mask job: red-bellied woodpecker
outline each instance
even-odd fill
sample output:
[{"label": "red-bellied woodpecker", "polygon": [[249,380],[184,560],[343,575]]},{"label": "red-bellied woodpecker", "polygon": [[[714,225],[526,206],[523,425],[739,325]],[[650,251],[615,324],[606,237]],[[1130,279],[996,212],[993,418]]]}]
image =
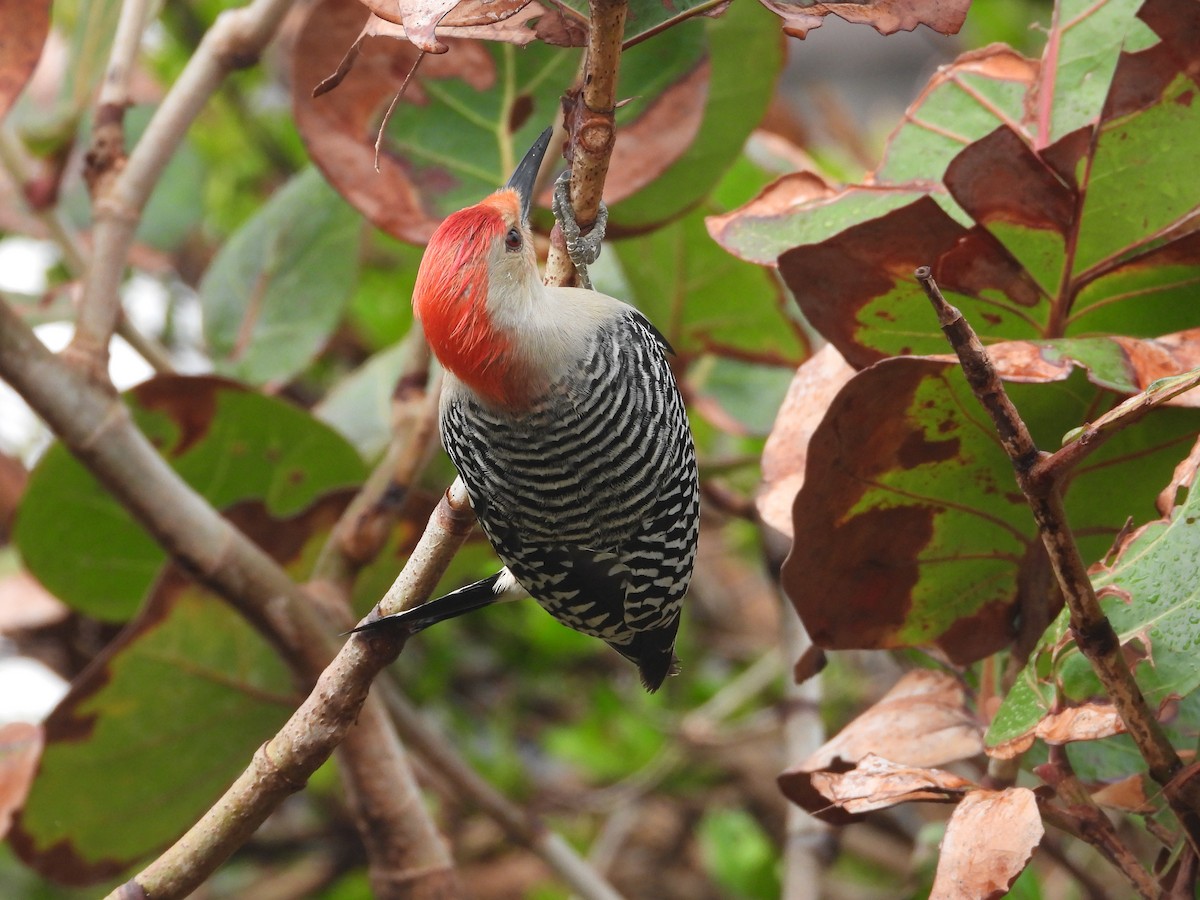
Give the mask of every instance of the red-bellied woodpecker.
[{"label": "red-bellied woodpecker", "polygon": [[644,686],[655,691],[672,670],[681,603],[691,577],[697,549],[699,506],[695,451],[681,396],[667,361],[668,342],[637,309],[592,290],[544,286],[540,278],[528,219],[535,179],[551,135],[548,129],[524,157],[505,187],[477,204],[448,216],[432,236],[419,268],[412,303],[433,351],[446,370],[440,414],[442,442],[459,471],[480,524],[506,568],[493,577],[362,628],[404,623],[412,631],[491,603],[518,583],[562,624],[604,640],[638,666]]}]

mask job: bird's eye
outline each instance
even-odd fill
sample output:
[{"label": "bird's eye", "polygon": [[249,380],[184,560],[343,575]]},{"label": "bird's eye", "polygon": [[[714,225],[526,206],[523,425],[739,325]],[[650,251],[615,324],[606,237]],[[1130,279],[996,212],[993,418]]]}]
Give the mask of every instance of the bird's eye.
[{"label": "bird's eye", "polygon": [[522,234],[518,228],[512,226],[508,231],[505,237],[505,246],[508,251],[516,251],[521,248],[523,241]]}]

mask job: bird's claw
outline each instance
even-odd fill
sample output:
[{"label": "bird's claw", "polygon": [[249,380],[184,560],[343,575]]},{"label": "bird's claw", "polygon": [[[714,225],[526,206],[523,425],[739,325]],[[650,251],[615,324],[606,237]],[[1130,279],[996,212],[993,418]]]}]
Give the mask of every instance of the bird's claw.
[{"label": "bird's claw", "polygon": [[582,233],[574,215],[570,200],[570,170],[563,172],[555,182],[552,205],[553,212],[562,232],[567,253],[576,270],[581,287],[591,289],[592,285],[586,269],[599,258],[609,212],[604,203],[600,202],[595,223],[586,235]]}]

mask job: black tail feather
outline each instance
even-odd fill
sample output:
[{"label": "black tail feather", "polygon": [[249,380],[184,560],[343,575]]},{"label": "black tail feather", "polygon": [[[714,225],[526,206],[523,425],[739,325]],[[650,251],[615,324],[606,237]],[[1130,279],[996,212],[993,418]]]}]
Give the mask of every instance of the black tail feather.
[{"label": "black tail feather", "polygon": [[389,627],[403,627],[412,635],[436,623],[457,617],[484,607],[496,601],[495,587],[500,577],[499,573],[410,609],[361,624],[347,633],[363,632]]},{"label": "black tail feather", "polygon": [[652,693],[658,690],[668,676],[678,674],[679,670],[678,661],[673,652],[678,624],[678,617],[671,625],[648,631],[636,633],[629,643],[622,645],[610,643],[613,648],[637,665],[642,682],[646,690]]}]

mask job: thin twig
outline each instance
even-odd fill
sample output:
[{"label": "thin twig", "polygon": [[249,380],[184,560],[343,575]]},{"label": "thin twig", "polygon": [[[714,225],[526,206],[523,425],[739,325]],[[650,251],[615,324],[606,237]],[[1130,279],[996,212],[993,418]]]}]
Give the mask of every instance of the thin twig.
[{"label": "thin twig", "polygon": [[[616,137],[615,121],[616,87],[628,0],[590,0],[590,21],[589,40],[581,87],[576,87],[564,100],[566,124],[569,135],[568,158],[571,168],[570,191],[572,210],[582,232],[586,234],[596,219]],[[546,284],[567,285],[573,283],[575,272],[562,240],[561,231],[556,227],[553,233],[545,274]]]},{"label": "thin twig", "polygon": [[[272,36],[294,0],[255,0],[249,6],[221,13],[163,100],[126,160],[121,147],[108,148],[116,161],[102,172],[93,193],[93,264],[87,269],[74,337],[64,356],[101,384],[107,379],[108,343],[117,325],[120,311],[119,288],[134,235],[147,200],[191,124],[229,73],[253,63]],[[106,124],[98,119],[96,129]]]},{"label": "thin twig", "polygon": [[1120,838],[1110,820],[1099,808],[1075,775],[1061,747],[1051,747],[1051,762],[1038,768],[1038,773],[1055,791],[1057,804],[1045,799],[1039,799],[1039,809],[1044,819],[1096,848],[1130,883],[1139,896],[1145,898],[1157,898],[1160,892],[1154,879]]},{"label": "thin twig", "polygon": [[1164,793],[1194,846],[1200,844],[1200,801],[1195,779],[1174,780],[1184,766],[1142,693],[1122,655],[1120,640],[1102,609],[1066,517],[1061,487],[1068,472],[1062,468],[1047,470],[1039,465],[1047,456],[1039,451],[1019,413],[1011,402],[985,348],[959,310],[946,302],[927,267],[921,267],[915,274],[934,307],[944,333],[960,359],[963,373],[985,410],[991,415],[1001,442],[1014,467],[1016,479],[1029,504],[1069,611],[1071,632],[1080,651],[1087,658],[1148,767],[1149,775],[1165,789]]}]

